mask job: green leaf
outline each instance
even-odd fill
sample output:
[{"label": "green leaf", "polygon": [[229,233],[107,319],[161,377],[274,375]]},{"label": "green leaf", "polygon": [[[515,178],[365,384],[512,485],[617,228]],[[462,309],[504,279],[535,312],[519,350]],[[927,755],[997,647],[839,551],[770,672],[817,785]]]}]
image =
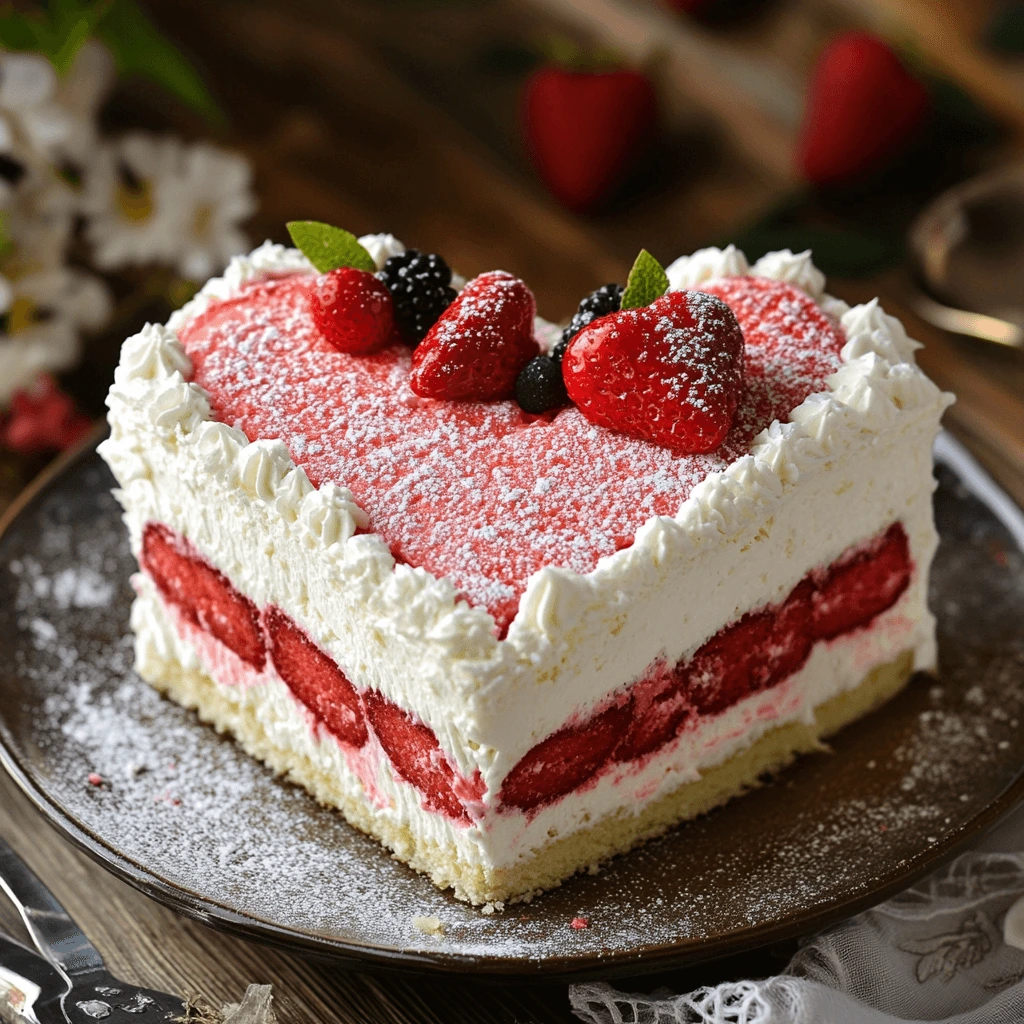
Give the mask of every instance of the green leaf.
[{"label": "green leaf", "polygon": [[50,40],[46,55],[60,75],[66,75],[82,45],[95,33],[97,24],[109,13],[113,0],[50,0],[47,6],[50,34]]},{"label": "green leaf", "polygon": [[67,73],[80,49],[93,33],[95,26],[89,17],[83,17],[61,28],[66,29],[55,36],[53,48],[47,55],[58,74],[62,76]]},{"label": "green leaf", "polygon": [[48,58],[60,75],[66,73],[80,48],[93,33],[98,22],[107,12],[112,0],[51,0],[44,12],[25,14],[11,11],[8,4],[0,15],[0,45],[12,50],[37,52]]},{"label": "green leaf", "polygon": [[317,221],[292,221],[287,223],[288,231],[296,246],[305,254],[316,269],[322,273],[342,267],[352,267],[373,273],[376,269],[374,260],[354,235],[342,229]]},{"label": "green leaf", "polygon": [[669,282],[665,271],[660,264],[646,249],[641,249],[630,271],[621,301],[621,309],[637,308],[648,305],[668,291]]},{"label": "green leaf", "polygon": [[0,45],[7,49],[17,51],[43,51],[46,44],[46,33],[44,27],[38,22],[21,13],[12,12],[0,14]]},{"label": "green leaf", "polygon": [[15,244],[11,238],[9,232],[9,217],[6,211],[0,211],[0,259],[10,255],[15,250]]},{"label": "green leaf", "polygon": [[184,56],[161,34],[132,0],[113,0],[97,26],[97,35],[110,49],[119,72],[126,74],[136,73],[152,80],[213,122],[224,122],[223,113],[205,86],[200,76]]}]

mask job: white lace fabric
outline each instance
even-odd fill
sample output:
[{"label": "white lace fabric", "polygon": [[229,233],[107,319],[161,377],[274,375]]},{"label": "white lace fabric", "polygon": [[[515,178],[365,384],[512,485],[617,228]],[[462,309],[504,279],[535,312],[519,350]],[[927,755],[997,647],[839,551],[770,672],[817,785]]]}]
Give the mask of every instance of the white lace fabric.
[{"label": "white lace fabric", "polygon": [[604,983],[572,985],[569,998],[575,1015],[588,1024],[907,1024],[912,1021],[939,1024],[1013,1024],[1024,1021],[1024,952],[1003,942],[1003,921],[1009,908],[1024,895],[1024,807],[1009,817],[983,844],[895,898],[806,940],[781,976],[729,982],[677,996],[658,991],[651,995],[626,994]]}]

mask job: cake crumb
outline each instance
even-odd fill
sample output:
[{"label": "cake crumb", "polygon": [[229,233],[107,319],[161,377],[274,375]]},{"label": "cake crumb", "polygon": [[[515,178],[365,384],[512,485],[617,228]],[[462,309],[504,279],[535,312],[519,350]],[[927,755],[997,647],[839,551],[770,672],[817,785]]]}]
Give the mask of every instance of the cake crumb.
[{"label": "cake crumb", "polygon": [[481,908],[481,912],[486,915],[491,915],[495,913],[504,911],[504,903],[501,901],[496,901],[492,902],[489,902]]},{"label": "cake crumb", "polygon": [[589,920],[587,917],[577,916],[572,919],[570,926],[575,930],[583,930],[589,928]]},{"label": "cake crumb", "polygon": [[437,916],[413,916],[412,923],[417,930],[426,935],[430,935],[439,939],[444,937],[445,929],[445,925]]},{"label": "cake crumb", "polygon": [[600,872],[600,864],[597,862],[593,862],[588,866],[586,870],[588,875],[593,876],[597,876]]}]

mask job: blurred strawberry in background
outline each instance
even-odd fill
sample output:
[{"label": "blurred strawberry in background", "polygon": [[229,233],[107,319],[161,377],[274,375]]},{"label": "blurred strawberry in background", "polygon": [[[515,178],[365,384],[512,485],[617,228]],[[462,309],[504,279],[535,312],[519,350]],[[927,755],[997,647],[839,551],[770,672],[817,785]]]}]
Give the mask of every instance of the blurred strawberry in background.
[{"label": "blurred strawberry in background", "polygon": [[834,186],[852,183],[878,170],[908,150],[925,127],[932,105],[927,87],[906,69],[893,49],[878,37],[863,31],[851,31],[836,38],[824,49],[812,74],[797,155],[798,168],[808,181],[819,186]]},{"label": "blurred strawberry in background", "polygon": [[72,398],[60,389],[55,380],[49,374],[40,374],[31,387],[17,390],[13,395],[7,415],[0,429],[0,441],[12,451],[25,456],[46,454],[71,448],[88,433],[92,425],[88,417],[78,411]]},{"label": "blurred strawberry in background", "polygon": [[576,212],[589,212],[611,198],[635,166],[643,160],[657,132],[658,108],[654,87],[648,77],[637,70],[611,65],[603,57],[588,64],[588,57],[576,53],[565,63],[549,64],[532,73],[524,86],[520,113],[523,136],[529,156],[548,189],[560,204]]}]

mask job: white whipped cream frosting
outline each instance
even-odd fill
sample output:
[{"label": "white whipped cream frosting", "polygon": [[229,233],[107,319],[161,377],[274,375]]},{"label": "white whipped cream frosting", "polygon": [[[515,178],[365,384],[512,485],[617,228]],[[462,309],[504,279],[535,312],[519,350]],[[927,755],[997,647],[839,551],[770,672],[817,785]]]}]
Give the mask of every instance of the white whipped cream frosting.
[{"label": "white whipped cream frosting", "polygon": [[[233,582],[259,604],[281,605],[345,669],[357,687],[376,689],[429,724],[455,766],[468,778],[480,770],[493,804],[503,776],[534,744],[635,678],[657,657],[683,657],[745,611],[783,597],[811,567],[826,564],[897,519],[904,521],[918,573],[900,604],[901,644],[914,650],[917,668],[934,665],[934,622],[926,608],[925,582],[936,540],[931,511],[931,447],[942,411],[951,402],[913,363],[915,344],[876,301],[851,308],[824,293],[824,279],[807,254],[771,253],[751,267],[738,249],[706,249],[676,261],[667,269],[672,288],[694,287],[723,276],[753,274],[788,281],[811,295],[847,332],[841,367],[820,391],[756,437],[749,453],[698,484],[674,517],[654,516],[637,531],[633,545],[604,559],[587,575],[551,566],[531,576],[506,639],[496,640],[492,616],[459,600],[451,582],[395,561],[380,537],[354,532],[368,521],[341,480],[314,488],[281,441],[256,440],[211,419],[209,397],[188,379],[192,366],[176,334],[190,320],[260,276],[312,270],[302,253],[268,242],[212,280],[164,326],[150,325],[126,342],[108,401],[111,436],[100,449],[116,475],[135,552],[146,521],[159,519],[190,538]],[[616,794],[598,785],[575,812],[563,800],[527,824],[514,814],[517,844],[540,843],[558,813],[600,815],[616,807]],[[855,686],[867,669],[858,661],[826,685]],[[794,703],[792,716],[799,717],[830,694]]]},{"label": "white whipped cream frosting", "polygon": [[405,245],[393,235],[388,233],[378,233],[361,236],[358,241],[367,251],[373,260],[378,271],[382,269],[387,260],[393,256],[400,255],[406,251]]}]

